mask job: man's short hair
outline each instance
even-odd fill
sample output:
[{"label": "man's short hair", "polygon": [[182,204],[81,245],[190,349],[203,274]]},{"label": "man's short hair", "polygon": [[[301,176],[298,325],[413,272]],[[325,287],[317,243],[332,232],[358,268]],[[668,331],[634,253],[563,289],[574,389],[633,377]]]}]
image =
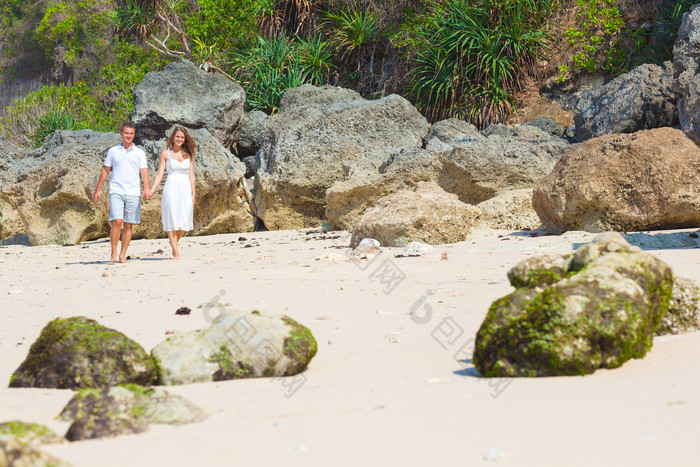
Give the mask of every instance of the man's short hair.
[{"label": "man's short hair", "polygon": [[130,128],[135,130],[135,126],[133,122],[129,121],[125,121],[121,126],[121,130],[119,131],[123,131],[126,128]]}]

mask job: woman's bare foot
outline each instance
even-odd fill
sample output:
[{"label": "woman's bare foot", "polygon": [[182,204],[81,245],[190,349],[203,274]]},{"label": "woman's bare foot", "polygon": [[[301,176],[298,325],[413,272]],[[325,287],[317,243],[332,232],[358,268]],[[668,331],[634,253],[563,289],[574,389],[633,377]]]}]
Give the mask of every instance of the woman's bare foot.
[{"label": "woman's bare foot", "polygon": [[130,262],[125,258],[121,258],[120,256],[119,261],[119,263],[123,263],[124,264]]}]

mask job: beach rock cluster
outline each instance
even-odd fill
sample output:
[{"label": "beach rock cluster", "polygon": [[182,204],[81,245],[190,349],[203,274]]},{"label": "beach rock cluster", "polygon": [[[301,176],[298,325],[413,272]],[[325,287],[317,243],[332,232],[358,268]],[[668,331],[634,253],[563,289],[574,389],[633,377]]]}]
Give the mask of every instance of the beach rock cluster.
[{"label": "beach rock cluster", "polygon": [[494,302],[477,334],[473,362],[482,375],[492,377],[579,375],[592,373],[599,368],[617,368],[629,359],[643,357],[651,347],[654,334],[669,308],[673,285],[673,275],[670,267],[653,256],[629,245],[619,233],[606,233],[598,236],[590,243],[579,247],[573,254],[540,256],[526,259],[509,271],[508,277],[516,291]]},{"label": "beach rock cluster", "polygon": [[64,439],[44,425],[32,423],[27,423],[15,420],[15,421],[0,423],[0,437],[5,436],[13,436],[23,443],[32,445],[53,444],[62,443]]},{"label": "beach rock cluster", "polygon": [[673,51],[673,64],[674,76],[672,85],[674,90],[680,97],[678,104],[678,111],[680,123],[683,132],[700,145],[700,39],[697,34],[700,29],[700,5],[695,5],[683,17]]},{"label": "beach rock cluster", "polygon": [[32,467],[70,467],[70,464],[46,453],[28,444],[24,443],[14,436],[10,436],[0,435],[0,466],[5,467],[25,466]]}]

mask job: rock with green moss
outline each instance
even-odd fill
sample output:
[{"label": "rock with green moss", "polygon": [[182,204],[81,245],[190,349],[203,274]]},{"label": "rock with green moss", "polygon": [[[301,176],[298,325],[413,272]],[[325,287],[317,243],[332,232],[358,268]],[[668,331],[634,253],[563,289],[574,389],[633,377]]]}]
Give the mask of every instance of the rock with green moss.
[{"label": "rock with green moss", "polygon": [[124,383],[133,383],[147,385],[153,381],[155,372],[153,362],[141,346],[118,331],[104,327],[95,321],[84,317],[57,318],[45,326],[37,340],[32,344],[28,356],[11,377],[10,387],[75,388],[90,388],[112,386]]},{"label": "rock with green moss", "polygon": [[139,433],[145,431],[149,424],[182,424],[199,422],[208,417],[204,411],[187,400],[177,395],[171,395],[162,389],[129,384],[110,388],[96,389],[82,389],[71,399],[59,416],[61,420],[72,422],[65,438],[71,441],[118,436],[124,434]]},{"label": "rock with green moss", "polygon": [[158,380],[161,384],[172,385],[256,377],[291,376],[303,371],[316,353],[317,344],[310,330],[285,315],[269,315],[258,312],[240,312],[223,310],[207,329],[174,335],[154,348],[152,354],[158,370]]},{"label": "rock with green moss", "polygon": [[700,288],[693,280],[681,277],[676,277],[674,283],[672,297],[668,311],[656,331],[656,335],[678,334],[700,330]]},{"label": "rock with green moss", "polygon": [[606,233],[595,237],[592,243],[582,246],[572,255],[562,256],[560,261],[550,258],[540,261],[531,258],[525,261],[533,267],[521,264],[514,268],[522,273],[508,274],[517,291],[494,302],[477,334],[473,362],[482,375],[492,377],[578,375],[589,374],[600,368],[616,368],[631,358],[642,358],[651,347],[655,330],[668,310],[673,288],[673,275],[669,266],[653,256],[629,245],[618,233]]},{"label": "rock with green moss", "polygon": [[59,435],[44,425],[32,423],[28,423],[16,421],[5,422],[0,424],[0,435],[12,435],[18,438],[21,442],[31,444],[51,444],[60,443],[64,441]]},{"label": "rock with green moss", "polygon": [[0,467],[20,467],[70,467],[70,464],[54,457],[28,444],[21,441],[14,435],[0,435]]}]

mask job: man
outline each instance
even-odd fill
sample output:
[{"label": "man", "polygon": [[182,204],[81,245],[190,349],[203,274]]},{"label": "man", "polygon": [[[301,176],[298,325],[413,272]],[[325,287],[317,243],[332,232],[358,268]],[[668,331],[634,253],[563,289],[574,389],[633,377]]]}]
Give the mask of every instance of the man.
[{"label": "man", "polygon": [[[101,194],[101,189],[110,171],[114,172],[111,177],[109,198],[110,202],[110,219],[112,223],[110,232],[111,252],[110,262],[126,263],[126,252],[132,236],[132,224],[140,224],[141,198],[141,189],[140,177],[144,181],[144,194],[149,192],[149,178],[145,153],[134,145],[135,127],[133,123],[127,122],[122,125],[120,133],[121,143],[108,151],[93,198],[95,203],[99,202]],[[123,229],[121,249],[117,258],[117,248],[122,225]]]}]

